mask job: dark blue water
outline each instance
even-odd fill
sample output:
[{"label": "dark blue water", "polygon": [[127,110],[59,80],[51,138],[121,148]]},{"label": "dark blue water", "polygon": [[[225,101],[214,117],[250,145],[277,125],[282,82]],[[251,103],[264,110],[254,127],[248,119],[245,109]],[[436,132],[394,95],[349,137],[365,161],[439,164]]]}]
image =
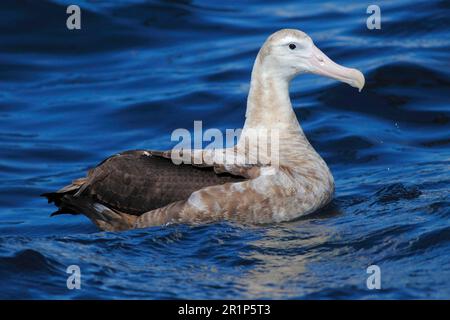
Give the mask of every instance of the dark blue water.
[{"label": "dark blue water", "polygon": [[[366,29],[366,8],[373,2],[251,1],[31,1],[1,0],[0,5],[0,284],[0,298],[301,298],[407,298],[450,298],[450,79],[449,75],[450,9],[449,1],[377,1],[382,13],[382,30]],[[248,227],[224,222],[199,226],[176,225],[117,233],[100,232],[83,216],[48,217],[53,210],[39,194],[62,187],[111,154],[135,148],[166,149],[173,145],[169,136],[175,128],[193,128],[193,120],[203,120],[204,128],[233,128],[242,127],[252,64],[260,45],[269,34],[284,27],[298,28],[312,36],[319,48],[339,63],[362,70],[368,83],[362,93],[343,84],[315,76],[298,77],[292,85],[293,104],[307,136],[332,169],[336,182],[336,196],[331,206],[309,217],[284,224]],[[66,5],[76,3],[82,7],[82,31],[66,30]],[[366,268],[373,263],[381,267],[382,290],[366,289]],[[72,264],[81,266],[82,289],[67,290],[65,269]]]}]

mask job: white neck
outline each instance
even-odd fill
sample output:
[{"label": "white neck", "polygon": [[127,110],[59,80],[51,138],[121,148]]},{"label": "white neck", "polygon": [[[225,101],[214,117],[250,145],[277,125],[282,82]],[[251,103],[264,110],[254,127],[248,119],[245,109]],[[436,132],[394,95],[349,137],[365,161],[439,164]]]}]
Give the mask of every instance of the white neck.
[{"label": "white neck", "polygon": [[[259,53],[252,71],[251,84],[247,104],[245,124],[239,141],[236,147],[239,152],[262,160],[260,151],[263,147],[260,141],[271,141],[266,138],[276,130],[278,136],[277,163],[289,167],[292,172],[297,172],[301,178],[309,175],[309,171],[323,173],[324,181],[331,181],[331,186],[333,178],[326,164],[317,152],[313,148],[304,134],[292,106],[289,95],[289,86],[291,78],[287,77],[280,71],[263,62]],[[246,141],[247,137],[255,137],[255,133],[257,137],[257,145],[249,146]],[[270,145],[266,150],[272,150]],[[272,165],[274,158],[270,158]],[[301,182],[307,180],[299,178]],[[260,129],[264,129],[262,134]]]},{"label": "white neck", "polygon": [[246,118],[241,138],[250,135],[254,135],[254,129],[265,129],[269,131],[276,129],[280,139],[280,151],[284,149],[291,149],[291,153],[298,146],[311,147],[303,132],[292,106],[289,95],[289,85],[291,79],[283,74],[275,68],[271,67],[269,63],[265,63],[261,58],[261,54],[258,54],[253,67],[250,88],[247,103]]},{"label": "white neck", "polygon": [[260,55],[258,55],[255,61],[252,72],[250,89],[247,102],[246,121],[245,120],[244,130],[250,128],[259,128],[272,129],[276,128],[281,130],[298,131],[302,131],[293,110],[289,95],[289,89],[290,79],[272,69],[260,59]]}]

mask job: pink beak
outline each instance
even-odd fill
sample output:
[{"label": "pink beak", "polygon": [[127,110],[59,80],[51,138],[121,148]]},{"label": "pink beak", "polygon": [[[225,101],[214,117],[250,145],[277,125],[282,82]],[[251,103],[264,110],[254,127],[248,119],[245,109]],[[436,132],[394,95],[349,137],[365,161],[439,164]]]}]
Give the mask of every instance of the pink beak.
[{"label": "pink beak", "polygon": [[313,53],[310,61],[312,69],[309,72],[313,73],[331,78],[344,82],[350,85],[350,86],[358,88],[360,92],[364,86],[365,82],[364,76],[359,70],[342,66],[334,62],[321,51],[320,49],[313,45]]}]

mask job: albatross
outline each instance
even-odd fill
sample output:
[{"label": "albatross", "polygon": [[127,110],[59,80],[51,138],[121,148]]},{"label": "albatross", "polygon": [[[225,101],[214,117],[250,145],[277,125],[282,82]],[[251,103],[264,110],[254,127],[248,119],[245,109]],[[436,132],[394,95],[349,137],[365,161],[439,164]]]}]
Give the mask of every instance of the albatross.
[{"label": "albatross", "polygon": [[[274,223],[292,220],[320,209],[331,201],[334,193],[334,179],[326,163],[308,141],[296,117],[289,96],[289,84],[295,76],[305,73],[311,73],[335,79],[361,90],[365,82],[363,74],[356,69],[344,67],[334,62],[315,46],[312,39],[303,31],[292,29],[282,29],[269,36],[260,49],[253,65],[244,126],[240,137],[233,149],[236,161],[227,161],[227,156],[222,156],[229,148],[196,152],[190,163],[174,164],[172,151],[137,150],[127,151],[111,156],[89,171],[86,177],[78,179],[58,191],[44,194],[49,203],[53,202],[59,209],[51,215],[66,213],[85,215],[102,230],[117,231],[176,223],[201,223],[222,220],[261,224]],[[252,149],[243,141],[251,135],[261,137],[277,131],[278,143],[276,164],[269,162],[248,161],[262,146],[257,143]]]}]

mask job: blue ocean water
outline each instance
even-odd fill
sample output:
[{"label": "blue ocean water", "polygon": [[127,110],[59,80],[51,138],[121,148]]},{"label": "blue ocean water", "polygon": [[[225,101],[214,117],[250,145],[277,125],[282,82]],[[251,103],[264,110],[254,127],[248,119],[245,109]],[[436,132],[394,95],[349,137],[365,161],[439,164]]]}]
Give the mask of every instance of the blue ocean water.
[{"label": "blue ocean water", "polygon": [[[217,298],[322,299],[450,299],[450,81],[449,72],[450,28],[450,1],[377,1],[382,13],[382,30],[366,29],[366,10],[371,1],[189,1],[100,0],[92,1],[31,1],[1,0],[0,5],[0,284],[0,299]],[[261,226],[243,226],[225,222],[198,226],[176,225],[116,233],[100,232],[83,216],[48,216],[55,209],[38,195],[64,186],[109,155],[132,148],[165,149],[173,145],[169,138],[174,128],[193,128],[193,120],[202,120],[204,128],[242,128],[252,63],[264,39],[275,30],[288,27],[304,30],[327,55],[339,63],[362,70],[367,79],[363,93],[340,83],[315,76],[301,76],[292,83],[291,94],[296,112],[309,140],[330,166],[336,181],[336,196],[331,205],[311,216],[287,223]],[[66,27],[66,6],[77,3],[82,9],[82,30],[69,32]],[[81,290],[66,289],[66,267],[78,264],[82,273]],[[366,268],[374,263],[381,268],[382,290],[368,290]]]}]

